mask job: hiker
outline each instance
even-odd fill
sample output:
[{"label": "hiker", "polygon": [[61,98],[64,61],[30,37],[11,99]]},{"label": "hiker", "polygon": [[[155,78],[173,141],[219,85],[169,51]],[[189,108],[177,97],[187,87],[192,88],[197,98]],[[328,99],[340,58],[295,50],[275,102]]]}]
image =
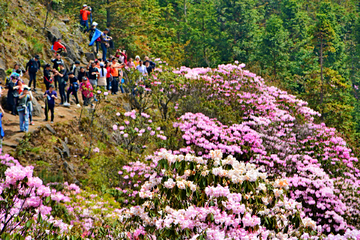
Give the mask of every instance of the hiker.
[{"label": "hiker", "polygon": [[2,143],[4,136],[5,136],[3,127],[2,123],[2,119],[4,118],[5,113],[1,105],[0,108],[0,148],[2,151]]},{"label": "hiker", "polygon": [[146,75],[148,74],[147,69],[145,65],[143,65],[143,61],[141,59],[139,62],[139,66],[138,64],[137,69],[142,75]]},{"label": "hiker", "polygon": [[120,63],[123,63],[127,64],[127,59],[126,50],[120,51],[122,50],[118,49],[115,56],[117,58],[122,62]]},{"label": "hiker", "polygon": [[18,73],[21,78],[23,76],[23,72],[20,68],[20,65],[16,63],[14,66],[13,71],[12,72],[14,73]]},{"label": "hiker", "polygon": [[65,89],[68,78],[67,72],[65,68],[63,63],[60,63],[59,65],[60,71],[54,71],[54,76],[57,77],[58,77],[59,85],[59,91],[61,99],[61,101],[60,105],[62,105],[66,102],[66,98]]},{"label": "hiker", "polygon": [[53,45],[52,50],[56,53],[54,53],[56,57],[56,54],[60,54],[64,49],[65,54],[67,51],[65,46],[61,44],[62,39],[60,38],[58,38]]},{"label": "hiker", "polygon": [[140,60],[141,60],[139,56],[137,55],[135,58],[135,63],[134,61],[135,67],[136,68],[138,68],[136,67],[140,65]]},{"label": "hiker", "polygon": [[18,114],[19,114],[19,118],[20,132],[28,132],[29,124],[29,119],[28,102],[32,100],[32,98],[28,91],[31,90],[27,87],[24,87],[23,92],[20,94],[19,99],[19,104],[17,108]]},{"label": "hiker", "polygon": [[112,61],[111,68],[111,72],[113,79],[112,84],[111,82],[112,90],[111,88],[112,94],[112,95],[116,95],[118,91],[119,85],[119,71],[120,65],[116,60],[116,58],[113,58]]},{"label": "hiker", "polygon": [[127,63],[127,67],[131,68],[135,68],[135,65],[133,61],[133,57],[132,59],[131,57]]},{"label": "hiker", "polygon": [[39,56],[37,55],[35,55],[34,58],[30,59],[26,66],[26,73],[28,73],[30,79],[29,82],[28,86],[31,88],[31,84],[33,81],[34,85],[34,90],[36,93],[36,74],[39,69],[40,69],[40,65]]},{"label": "hiker", "polygon": [[109,33],[109,29],[105,29],[101,35],[101,46],[103,53],[102,61],[106,61],[107,49],[110,45],[109,43],[112,39],[113,38],[107,35]]},{"label": "hiker", "polygon": [[82,83],[80,85],[80,90],[82,94],[83,101],[83,105],[86,106],[87,106],[91,103],[91,99],[93,96],[93,88],[90,82],[87,77],[83,77],[82,79]]},{"label": "hiker", "polygon": [[155,67],[151,65],[150,62],[151,61],[145,61],[145,66],[147,70],[148,75],[149,75],[153,72],[154,68]]},{"label": "hiker", "polygon": [[54,121],[54,113],[55,103],[55,99],[57,99],[57,94],[55,90],[54,89],[54,85],[50,84],[52,85],[49,85],[49,90],[48,90],[45,92],[43,97],[46,98],[45,105],[45,120],[43,121],[48,121],[48,112],[50,109],[51,113],[51,123],[55,122]]},{"label": "hiker", "polygon": [[77,80],[78,78],[79,82],[82,78],[87,76],[87,74],[85,70],[85,67],[80,67],[80,70],[77,76]]},{"label": "hiker", "polygon": [[10,76],[11,80],[7,85],[8,90],[7,99],[7,106],[10,108],[11,112],[12,115],[16,115],[17,111],[16,110],[19,94],[17,90],[19,88],[17,85],[18,79],[17,81],[16,75],[12,75]]},{"label": "hiker", "polygon": [[75,76],[79,76],[78,75],[80,71],[80,61],[76,60],[74,64],[72,66],[70,70],[70,71],[74,73]]},{"label": "hiker", "polygon": [[148,56],[145,56],[144,60],[145,58],[145,60],[144,65],[145,63],[145,62],[149,62],[150,66],[154,69],[155,69],[156,65],[153,61],[152,62]]},{"label": "hiker", "polygon": [[107,68],[106,70],[105,65],[102,61],[100,64],[99,74],[98,85],[98,86],[104,89],[105,90],[106,90],[107,84],[106,75],[107,77]]},{"label": "hiker", "polygon": [[91,14],[91,8],[85,4],[84,4],[82,9],[80,11],[80,24],[82,27],[82,31],[87,32],[89,29],[88,22],[88,18]]},{"label": "hiker", "polygon": [[107,72],[106,77],[107,86],[107,90],[111,90],[112,88],[111,83],[113,79],[112,78],[112,72],[111,63],[112,62],[108,61],[106,63],[106,68]]},{"label": "hiker", "polygon": [[125,89],[123,87],[124,82],[125,84],[124,80],[123,75],[123,70],[125,67],[125,63],[121,63],[123,64],[120,64],[119,75],[120,89],[122,93],[125,93]]},{"label": "hiker", "polygon": [[[94,35],[97,30],[96,28],[98,25],[98,23],[94,22],[93,23],[89,31],[90,32],[89,35],[89,41],[91,42]],[[95,54],[96,52],[96,58],[99,50],[99,46],[101,42],[101,38],[100,37],[101,33],[99,30],[99,37],[98,37],[93,41],[96,43],[96,47],[94,51]]]},{"label": "hiker", "polygon": [[55,75],[55,72],[60,71],[59,65],[62,64],[64,65],[64,61],[61,59],[61,55],[59,54],[57,54],[55,59],[53,59],[50,61],[54,63],[53,66],[54,79],[55,85],[55,89],[57,90],[58,83],[59,81],[59,77],[60,79],[59,75]]},{"label": "hiker", "polygon": [[96,89],[97,84],[97,80],[99,73],[99,71],[97,67],[96,68],[96,64],[95,61],[91,61],[90,64],[90,66],[88,66],[88,77],[90,82],[94,89],[95,87]]},{"label": "hiker", "polygon": [[68,102],[65,103],[64,106],[70,106],[70,94],[73,94],[75,98],[76,104],[79,108],[80,107],[78,99],[77,92],[79,88],[79,85],[78,80],[75,76],[74,72],[71,72],[68,74],[69,78],[70,85],[67,91],[67,96]]},{"label": "hiker", "polygon": [[46,64],[44,67],[44,74],[43,72],[44,78],[44,83],[46,86],[46,90],[49,90],[49,86],[53,83],[53,78],[51,76],[52,71],[51,68],[50,64]]}]

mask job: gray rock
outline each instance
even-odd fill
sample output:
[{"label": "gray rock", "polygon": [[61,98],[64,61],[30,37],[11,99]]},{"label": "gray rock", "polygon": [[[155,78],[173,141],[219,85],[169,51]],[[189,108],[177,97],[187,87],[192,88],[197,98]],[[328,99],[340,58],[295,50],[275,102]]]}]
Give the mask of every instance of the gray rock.
[{"label": "gray rock", "polygon": [[2,144],[3,146],[7,146],[13,148],[17,148],[17,145],[15,144],[4,142]]},{"label": "gray rock", "polygon": [[4,60],[1,58],[0,59],[0,68],[6,69],[6,65]]},{"label": "gray rock", "polygon": [[47,38],[53,43],[58,39],[56,38],[61,38],[62,36],[62,34],[60,32],[58,28],[53,26],[54,27],[52,27],[48,30],[47,31]]},{"label": "gray rock", "polygon": [[70,162],[69,164],[66,160],[65,162],[64,160],[63,165],[66,170],[72,172],[70,173],[74,173],[74,167]]},{"label": "gray rock", "polygon": [[95,56],[94,53],[85,53],[86,60],[89,62],[91,60],[95,60]]},{"label": "gray rock", "polygon": [[55,135],[56,133],[56,131],[48,124],[45,125],[45,126],[51,133]]},{"label": "gray rock", "polygon": [[66,142],[62,141],[61,142],[61,143],[63,147],[63,152],[65,157],[70,157],[70,150],[67,145]]},{"label": "gray rock", "polygon": [[131,111],[131,107],[129,103],[125,102],[123,103],[123,107],[126,112],[130,112]]},{"label": "gray rock", "polygon": [[6,77],[6,70],[2,68],[0,68],[0,79],[4,81],[5,81]]},{"label": "gray rock", "polygon": [[67,52],[63,54],[67,57],[73,60],[74,61],[81,58],[80,57],[80,56],[75,49],[76,48],[68,43],[63,43],[63,44],[66,48]]},{"label": "gray rock", "polygon": [[42,117],[43,115],[42,107],[41,106],[38,102],[36,98],[37,97],[34,97],[31,102],[32,102],[33,108],[33,113],[32,111],[33,116],[35,116]]}]

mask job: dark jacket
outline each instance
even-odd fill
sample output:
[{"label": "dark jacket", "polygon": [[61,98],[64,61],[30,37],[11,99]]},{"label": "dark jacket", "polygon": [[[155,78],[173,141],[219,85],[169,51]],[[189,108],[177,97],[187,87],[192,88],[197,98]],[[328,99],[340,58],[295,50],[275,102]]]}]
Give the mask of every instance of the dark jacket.
[{"label": "dark jacket", "polygon": [[32,59],[30,59],[26,66],[26,71],[28,71],[32,73],[36,73],[40,68],[40,63],[39,61],[34,59],[33,57]]}]

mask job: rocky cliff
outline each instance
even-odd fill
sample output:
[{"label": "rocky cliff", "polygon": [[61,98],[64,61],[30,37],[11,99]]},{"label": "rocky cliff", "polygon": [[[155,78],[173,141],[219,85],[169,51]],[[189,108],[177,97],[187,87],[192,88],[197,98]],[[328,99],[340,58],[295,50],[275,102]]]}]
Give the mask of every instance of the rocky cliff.
[{"label": "rocky cliff", "polygon": [[62,16],[53,11],[48,14],[46,27],[44,27],[47,11],[45,6],[38,1],[12,0],[8,0],[8,10],[9,16],[6,21],[5,28],[1,33],[0,42],[0,79],[4,79],[6,70],[13,67],[16,62],[24,68],[29,58],[36,54],[40,55],[42,64],[48,63],[53,56],[51,49],[54,40],[59,37],[63,38],[63,43],[67,48],[68,52],[63,54],[63,58],[68,67],[76,60],[81,61],[85,65],[92,55],[87,53],[88,59],[85,57],[85,53],[92,50],[88,46],[88,36],[82,33],[79,29],[77,19],[73,19],[68,16]]}]

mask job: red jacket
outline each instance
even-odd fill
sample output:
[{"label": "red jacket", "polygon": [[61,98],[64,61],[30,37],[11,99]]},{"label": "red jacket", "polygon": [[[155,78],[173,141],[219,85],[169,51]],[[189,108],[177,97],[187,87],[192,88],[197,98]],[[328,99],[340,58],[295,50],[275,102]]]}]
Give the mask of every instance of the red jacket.
[{"label": "red jacket", "polygon": [[88,16],[92,13],[91,12],[85,9],[81,9],[80,11],[81,17],[83,21],[87,21],[88,20]]},{"label": "red jacket", "polygon": [[62,49],[60,48],[66,49],[66,47],[57,41],[56,41],[53,46],[53,49],[55,52],[59,50],[57,49]]}]

